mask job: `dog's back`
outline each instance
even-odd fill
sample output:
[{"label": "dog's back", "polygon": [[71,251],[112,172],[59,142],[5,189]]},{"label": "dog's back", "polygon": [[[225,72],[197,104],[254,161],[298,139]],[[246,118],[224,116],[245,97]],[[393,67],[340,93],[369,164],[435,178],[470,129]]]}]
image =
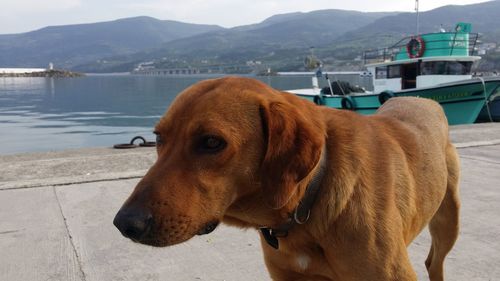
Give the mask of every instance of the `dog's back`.
[{"label": "dog's back", "polygon": [[439,144],[445,146],[449,144],[448,129],[448,125],[446,117],[442,108],[437,102],[429,99],[414,97],[397,97],[389,100],[380,107],[377,112],[378,115],[389,116],[403,122],[407,125],[411,127],[413,131],[421,131],[418,135],[422,137],[421,141],[422,141],[431,146]]}]

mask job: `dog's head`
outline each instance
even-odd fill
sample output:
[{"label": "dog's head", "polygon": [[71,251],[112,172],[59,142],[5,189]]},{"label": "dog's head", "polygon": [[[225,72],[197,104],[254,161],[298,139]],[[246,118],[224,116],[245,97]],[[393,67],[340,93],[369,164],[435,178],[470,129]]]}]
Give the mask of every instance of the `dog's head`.
[{"label": "dog's head", "polygon": [[123,234],[135,241],[155,246],[165,246],[182,242],[198,234],[205,234],[213,231],[231,204],[242,197],[257,193],[262,195],[262,208],[279,209],[286,205],[295,192],[298,183],[311,173],[319,160],[324,140],[324,130],[321,123],[315,119],[311,104],[291,95],[285,95],[256,80],[231,77],[200,82],[187,89],[177,97],[166,114],[156,126],[158,158],[116,215],[114,223]]}]

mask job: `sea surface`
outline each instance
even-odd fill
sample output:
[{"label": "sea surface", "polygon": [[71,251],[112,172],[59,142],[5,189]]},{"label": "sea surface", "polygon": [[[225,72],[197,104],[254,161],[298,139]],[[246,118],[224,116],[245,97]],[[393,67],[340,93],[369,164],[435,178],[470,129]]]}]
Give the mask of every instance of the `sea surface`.
[{"label": "sea surface", "polygon": [[[114,144],[129,142],[134,136],[141,135],[149,141],[154,141],[153,127],[167,109],[178,93],[198,81],[216,77],[214,76],[139,76],[132,75],[90,75],[80,78],[0,78],[0,155],[30,152],[52,151],[88,147],[110,147]],[[311,76],[274,76],[272,77],[253,77],[281,90],[311,87]],[[340,75],[330,78],[343,80],[369,88],[369,78],[352,75]],[[320,86],[326,86],[326,81],[320,81]]]}]

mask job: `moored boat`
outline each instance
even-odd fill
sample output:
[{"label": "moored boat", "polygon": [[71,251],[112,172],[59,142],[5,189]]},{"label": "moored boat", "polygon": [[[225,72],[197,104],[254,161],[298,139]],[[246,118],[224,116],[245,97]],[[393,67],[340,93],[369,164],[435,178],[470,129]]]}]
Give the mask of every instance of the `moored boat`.
[{"label": "moored boat", "polygon": [[[424,34],[408,37],[389,47],[377,50],[364,51],[365,66],[372,75],[374,92],[355,92],[349,93],[334,91],[329,87],[321,89],[314,87],[310,89],[297,89],[288,91],[313,101],[318,104],[341,109],[353,110],[362,114],[373,114],[387,99],[397,96],[416,96],[435,100],[442,105],[450,124],[469,124],[475,122],[483,107],[492,105],[486,101],[500,92],[500,77],[473,77],[471,71],[473,63],[481,58],[474,55],[478,35],[471,32],[471,23],[458,23],[454,32],[443,32]],[[491,114],[492,109],[486,108],[486,112]],[[334,82],[337,87],[343,84]]]}]

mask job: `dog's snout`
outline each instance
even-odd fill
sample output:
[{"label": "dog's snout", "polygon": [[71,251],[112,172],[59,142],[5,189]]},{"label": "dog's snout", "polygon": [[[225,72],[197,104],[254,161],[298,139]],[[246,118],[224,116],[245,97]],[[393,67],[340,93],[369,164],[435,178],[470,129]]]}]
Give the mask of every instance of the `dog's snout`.
[{"label": "dog's snout", "polygon": [[131,239],[135,240],[139,240],[147,234],[150,230],[153,221],[152,216],[150,212],[144,210],[130,209],[121,209],[114,218],[113,223],[124,236]]}]

